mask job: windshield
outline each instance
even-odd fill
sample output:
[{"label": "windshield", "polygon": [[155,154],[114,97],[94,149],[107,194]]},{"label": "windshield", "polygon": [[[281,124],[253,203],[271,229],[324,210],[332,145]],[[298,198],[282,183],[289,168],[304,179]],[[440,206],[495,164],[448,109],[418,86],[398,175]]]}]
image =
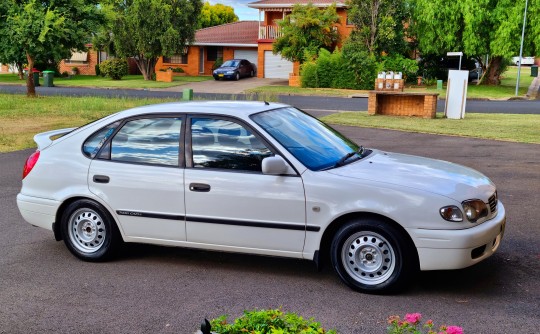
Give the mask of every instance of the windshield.
[{"label": "windshield", "polygon": [[[359,151],[359,146],[354,143],[338,132],[327,125],[295,108],[289,107],[268,111],[253,115],[252,119],[267,132],[310,170],[321,170],[339,166],[345,164],[341,160],[350,153]],[[361,153],[357,154],[352,153],[346,162],[355,161],[361,157]]]},{"label": "windshield", "polygon": [[225,62],[220,66],[223,67],[235,67],[237,66],[239,61],[234,60],[230,60]]}]

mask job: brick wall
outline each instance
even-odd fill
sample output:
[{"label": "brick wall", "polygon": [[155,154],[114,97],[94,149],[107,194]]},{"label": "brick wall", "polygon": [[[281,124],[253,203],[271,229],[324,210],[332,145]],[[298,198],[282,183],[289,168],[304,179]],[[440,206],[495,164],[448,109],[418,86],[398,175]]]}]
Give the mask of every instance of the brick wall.
[{"label": "brick wall", "polygon": [[373,115],[377,114],[382,115],[388,115],[430,118],[435,118],[436,114],[437,100],[438,94],[435,94],[384,92],[369,91],[368,108],[368,114]]},{"label": "brick wall", "polygon": [[65,63],[64,59],[60,63],[59,67],[60,73],[66,72],[71,73],[73,67],[77,67],[79,70],[79,74],[84,75],[96,75],[95,69],[95,65],[98,64],[98,52],[92,49],[88,49],[88,54],[87,63],[83,64],[79,64]]},{"label": "brick wall", "polygon": [[269,42],[259,42],[258,47],[258,67],[257,76],[258,78],[262,78],[264,77],[265,57],[264,58],[265,51],[271,51],[272,49],[272,43],[271,41]]}]

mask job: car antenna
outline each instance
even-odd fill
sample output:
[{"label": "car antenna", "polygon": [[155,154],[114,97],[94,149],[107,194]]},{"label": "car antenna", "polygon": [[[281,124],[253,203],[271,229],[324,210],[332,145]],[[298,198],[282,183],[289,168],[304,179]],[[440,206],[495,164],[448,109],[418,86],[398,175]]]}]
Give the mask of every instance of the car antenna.
[{"label": "car antenna", "polygon": [[269,105],[269,102],[265,101],[264,100],[265,105]]}]

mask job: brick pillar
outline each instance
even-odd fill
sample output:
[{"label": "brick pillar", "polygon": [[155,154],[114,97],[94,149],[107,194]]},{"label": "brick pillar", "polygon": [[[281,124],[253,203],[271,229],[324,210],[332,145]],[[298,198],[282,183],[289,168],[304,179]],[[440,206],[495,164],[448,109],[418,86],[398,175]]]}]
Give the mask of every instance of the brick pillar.
[{"label": "brick pillar", "polygon": [[368,94],[368,114],[371,115],[375,115],[377,112],[377,95],[375,91],[370,91]]},{"label": "brick pillar", "polygon": [[436,118],[437,100],[437,95],[426,95],[424,98],[424,107],[423,118]]}]

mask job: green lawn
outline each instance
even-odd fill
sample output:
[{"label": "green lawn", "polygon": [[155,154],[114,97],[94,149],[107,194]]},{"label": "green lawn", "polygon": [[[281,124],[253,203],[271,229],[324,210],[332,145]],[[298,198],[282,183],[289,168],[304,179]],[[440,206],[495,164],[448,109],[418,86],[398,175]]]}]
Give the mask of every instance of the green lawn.
[{"label": "green lawn", "polygon": [[364,112],[346,112],[329,115],[321,119],[327,123],[363,127],[391,129],[412,132],[438,134],[460,136],[528,143],[540,144],[540,115],[496,114],[485,114],[467,113],[464,119],[458,120],[444,118],[442,113],[437,113],[437,119],[426,119],[411,117],[385,116],[379,115],[371,116]]},{"label": "green lawn", "polygon": [[[99,76],[82,75],[78,75],[70,78],[59,78],[55,77],[53,80],[55,86],[71,86],[88,87],[111,88],[128,88],[132,89],[159,88],[165,88],[177,86],[192,82],[198,82],[212,79],[212,76],[174,76],[172,83],[152,81],[145,81],[141,75],[129,75],[122,78],[122,80],[112,80],[112,79]],[[17,75],[13,74],[2,74],[0,77],[0,83],[8,83],[25,85],[24,81],[18,79]],[[43,79],[41,77],[40,79],[41,84]]]}]

